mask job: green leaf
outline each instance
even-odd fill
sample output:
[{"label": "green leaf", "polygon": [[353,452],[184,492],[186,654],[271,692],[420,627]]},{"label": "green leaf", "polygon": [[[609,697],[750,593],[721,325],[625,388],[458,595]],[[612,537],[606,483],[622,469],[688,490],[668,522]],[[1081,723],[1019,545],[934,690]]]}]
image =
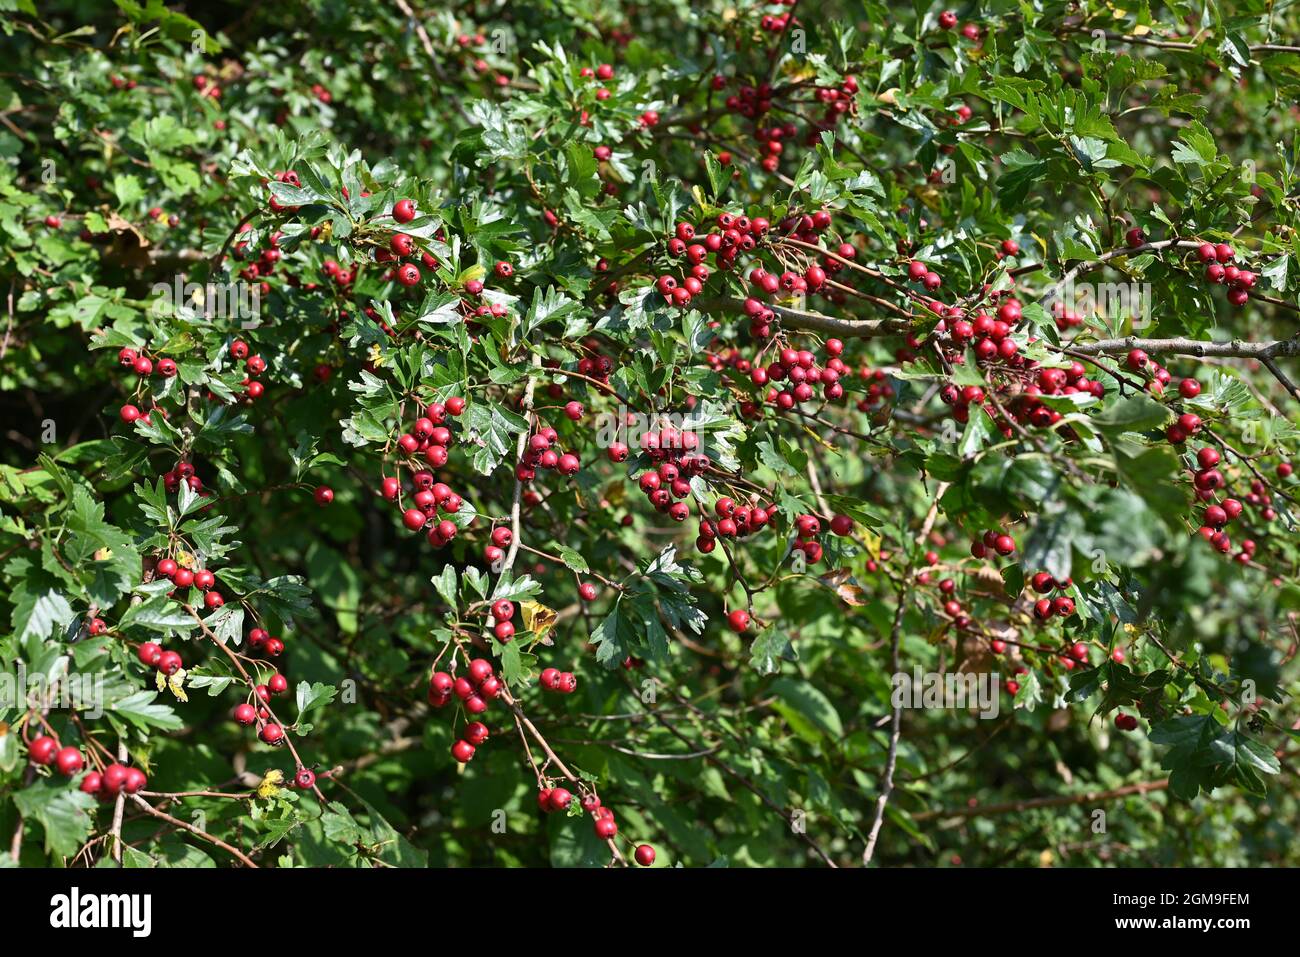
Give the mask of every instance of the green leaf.
[{"label": "green leaf", "polygon": [[837,741],[843,737],[843,726],[839,714],[827,696],[810,682],[792,678],[780,678],[772,682],[769,690],[779,698],[772,706],[783,715],[796,733],[808,740],[816,742],[823,733]]},{"label": "green leaf", "polygon": [[89,811],[97,805],[94,797],[71,786],[64,780],[55,781],[42,778],[14,794],[12,799],[19,812],[26,820],[38,822],[44,830],[45,848],[47,852],[66,858],[73,856],[89,836],[94,822]]}]

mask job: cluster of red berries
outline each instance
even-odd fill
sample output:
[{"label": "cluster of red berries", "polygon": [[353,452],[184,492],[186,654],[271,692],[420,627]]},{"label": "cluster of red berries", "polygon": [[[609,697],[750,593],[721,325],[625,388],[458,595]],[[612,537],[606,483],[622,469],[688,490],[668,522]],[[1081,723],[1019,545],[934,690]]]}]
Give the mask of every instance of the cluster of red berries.
[{"label": "cluster of red berries", "polygon": [[449,703],[453,695],[464,702],[465,711],[477,715],[486,711],[489,701],[498,697],[505,686],[495,674],[491,662],[478,657],[469,663],[467,676],[454,677],[447,672],[437,671],[431,675],[428,693],[428,702],[439,709]]},{"label": "cluster of red berries", "polygon": [[[596,67],[584,66],[579,69],[579,76],[584,79],[593,79],[599,81],[602,85],[598,86],[594,93],[595,99],[602,102],[610,98],[612,92],[602,84],[613,79],[615,75],[614,67],[609,64],[602,64]],[[587,112],[583,111],[581,119],[583,125],[588,125],[589,119]]]},{"label": "cluster of red berries", "polygon": [[705,554],[711,553],[716,546],[717,539],[745,538],[768,526],[773,520],[776,511],[772,506],[760,504],[740,505],[728,496],[721,496],[714,503],[715,519],[701,516],[696,543],[697,550]]},{"label": "cluster of red berries", "polygon": [[[425,267],[431,270],[437,269],[440,263],[430,251],[417,249],[414,237],[402,232],[395,232],[390,239],[388,248],[381,248],[376,253],[377,261],[383,263],[394,263],[385,277],[407,287],[418,285],[423,277],[418,265],[409,259],[418,258]],[[377,313],[372,309],[367,309],[367,314],[377,319]],[[434,237],[440,241],[445,237],[441,230]],[[464,308],[468,309],[468,304],[462,304]]]},{"label": "cluster of red berries", "polygon": [[1227,298],[1230,304],[1242,307],[1249,299],[1249,290],[1255,286],[1258,277],[1250,270],[1238,267],[1231,262],[1235,257],[1235,251],[1230,245],[1222,243],[1212,244],[1207,242],[1200,245],[1197,251],[1201,263],[1206,264],[1205,277],[1209,283],[1228,286]]},{"label": "cluster of red berries", "polygon": [[753,250],[769,228],[768,220],[760,217],[753,219],[725,211],[716,217],[714,230],[697,236],[697,227],[689,222],[677,222],[674,235],[667,242],[667,252],[673,259],[684,259],[688,269],[687,274],[680,280],[668,273],[659,276],[655,285],[660,294],[670,303],[681,308],[689,306],[694,296],[699,295],[711,274],[707,261],[712,255],[715,268],[724,271],[732,269],[741,252]]},{"label": "cluster of red berries", "polygon": [[[850,368],[839,358],[844,346],[838,339],[828,339],[824,345],[827,357],[824,363],[819,365],[815,354],[805,349],[796,350],[788,346],[781,349],[771,363],[753,369],[750,374],[751,383],[759,387],[769,385],[765,396],[766,403],[781,412],[791,411],[797,404],[813,400],[815,387],[820,386],[822,397],[827,401],[836,401],[844,397],[844,386],[839,380],[850,373]],[[789,382],[786,387],[780,388],[770,383]],[[746,410],[742,404],[741,413],[745,414]]]},{"label": "cluster of red berries", "polygon": [[422,455],[425,462],[432,468],[441,468],[447,463],[449,449],[455,438],[449,428],[447,416],[459,417],[467,406],[465,400],[458,396],[452,396],[445,403],[433,402],[426,406],[423,415],[414,422],[410,431],[400,436],[397,444],[401,452],[408,457]]},{"label": "cluster of red berries", "polygon": [[[461,700],[466,711],[472,715],[482,714],[487,709],[489,701],[498,697],[503,689],[503,684],[495,674],[491,662],[478,657],[469,663],[466,676],[454,677],[445,671],[436,671],[431,675],[428,692],[428,701],[431,706],[442,709],[454,696]],[[488,727],[476,720],[470,720],[461,733],[461,737],[452,745],[451,754],[460,763],[467,763],[473,756],[477,747],[487,740],[489,734]]]},{"label": "cluster of red berries", "polygon": [[[250,282],[259,281],[261,292],[265,294],[270,292],[270,285],[265,280],[275,272],[277,266],[283,259],[283,251],[279,246],[284,237],[283,232],[276,230],[267,237],[267,245],[259,254],[255,261],[250,262],[239,271],[240,278]],[[232,250],[232,255],[238,260],[243,261],[248,260],[253,251],[248,241],[238,240]],[[292,185],[298,185],[296,173],[288,173],[281,176],[292,176]],[[245,223],[240,231],[245,232],[251,229],[251,223]]]},{"label": "cluster of red berries", "polygon": [[[241,726],[257,725],[259,738],[265,743],[276,746],[283,741],[285,736],[284,729],[273,720],[270,710],[266,706],[272,695],[284,694],[288,688],[287,680],[283,674],[276,672],[270,676],[267,683],[255,685],[253,692],[257,703],[243,702],[236,706],[233,712],[233,718]],[[250,633],[250,645],[253,637]]]},{"label": "cluster of red berries", "polygon": [[986,530],[979,539],[974,540],[970,545],[970,554],[977,559],[983,559],[992,551],[1004,557],[1013,554],[1016,550],[1015,540],[1008,534],[994,530]]},{"label": "cluster of red berries", "polygon": [[[1197,466],[1192,479],[1197,499],[1206,503],[1199,532],[1218,552],[1226,554],[1232,550],[1231,540],[1224,528],[1243,514],[1244,508],[1242,501],[1230,497],[1217,501],[1217,493],[1226,487],[1226,478],[1218,467],[1222,458],[1217,449],[1207,446],[1198,450],[1196,457]],[[1247,500],[1257,506],[1269,501],[1269,493],[1261,481],[1255,480]],[[1244,564],[1253,558],[1257,543],[1247,538],[1236,558]],[[1262,513],[1267,521],[1276,515],[1270,507]]]},{"label": "cluster of red berries", "polygon": [[28,747],[29,757],[33,763],[44,766],[54,766],[61,774],[70,777],[80,772],[84,766],[84,760],[80,750],[73,746],[62,747],[54,737],[47,735],[42,735],[32,739]]},{"label": "cluster of red berries", "polygon": [[171,677],[183,668],[183,660],[177,651],[163,649],[157,642],[142,642],[137,649],[137,658],[143,665],[156,668],[159,673],[166,677]]},{"label": "cluster of red berries", "polygon": [[[156,362],[143,352],[124,346],[118,353],[118,361],[121,366],[131,370],[142,379],[154,374],[167,378],[175,377],[178,370],[174,360],[166,357],[158,357]],[[138,420],[143,421],[146,425],[151,424],[151,413],[142,411],[135,404],[124,404],[119,411],[119,416],[124,423],[131,424]]]},{"label": "cluster of red berries", "polygon": [[216,609],[224,606],[224,598],[216,588],[217,583],[213,572],[207,569],[192,569],[182,566],[172,558],[163,558],[158,560],[155,566],[156,575],[169,579],[177,586],[168,596],[184,599],[186,590],[192,587],[200,589],[204,594],[204,605],[209,609]]},{"label": "cluster of red berries", "polygon": [[280,637],[271,635],[264,629],[259,627],[250,630],[248,637],[249,648],[272,657],[279,657],[285,649],[284,643]]},{"label": "cluster of red berries", "polygon": [[[958,17],[954,11],[946,10],[940,14],[938,20],[939,26],[945,30],[951,30],[957,27]],[[962,25],[961,32],[966,39],[973,41],[979,41],[981,34],[980,26],[969,22]]]},{"label": "cluster of red berries", "polygon": [[[641,436],[640,444],[643,452],[658,465],[640,474],[638,478],[638,487],[653,507],[679,523],[690,516],[691,478],[703,474],[711,465],[707,455],[699,451],[700,441],[699,435],[693,431],[666,428],[647,432]],[[607,457],[616,464],[626,461],[629,454],[628,446],[614,441],[607,450]]]},{"label": "cluster of red berries", "polygon": [[[457,535],[458,527],[450,518],[439,518],[439,513],[449,515],[458,513],[463,505],[463,499],[444,483],[435,481],[433,474],[425,469],[414,473],[412,479],[416,490],[412,497],[413,506],[403,511],[402,522],[409,530],[417,531],[430,524],[426,539],[434,548],[442,548]],[[382,493],[385,497],[395,498],[398,493],[398,480],[394,477],[384,478]]]},{"label": "cluster of red berries", "polygon": [[[491,615],[494,622],[493,633],[498,641],[506,643],[512,640],[516,630],[512,620],[516,610],[514,603],[507,599],[499,599],[491,604]],[[488,560],[494,562],[499,556],[500,549],[508,547],[514,535],[508,527],[500,526],[493,530],[492,537],[494,551],[487,555]]]},{"label": "cluster of red berries", "polygon": [[104,802],[115,800],[119,794],[133,795],[143,790],[147,784],[147,776],[139,768],[126,766],[116,762],[106,765],[102,772],[90,771],[81,781],[80,790]]},{"label": "cluster of red berries", "polygon": [[992,316],[981,310],[969,319],[953,307],[942,307],[944,317],[937,330],[941,334],[946,333],[946,345],[950,345],[955,352],[948,357],[957,365],[964,362],[964,350],[972,344],[977,361],[981,364],[1000,362],[1013,369],[1024,368],[1026,360],[1020,352],[1021,344],[1012,335],[1023,316],[1023,305],[1015,296],[1005,296]]},{"label": "cluster of red berries", "polygon": [[577,688],[577,678],[572,672],[562,672],[553,667],[546,667],[539,676],[539,685],[544,690],[568,695],[575,692]]},{"label": "cluster of red berries", "polygon": [[[581,467],[580,458],[571,452],[558,452],[555,447],[559,439],[557,431],[553,427],[545,426],[536,430],[527,440],[523,457],[516,467],[516,476],[521,482],[530,483],[536,479],[538,469],[553,470],[566,477],[571,477],[577,474]],[[570,404],[575,407],[579,418],[582,414],[582,406],[576,402]]]}]

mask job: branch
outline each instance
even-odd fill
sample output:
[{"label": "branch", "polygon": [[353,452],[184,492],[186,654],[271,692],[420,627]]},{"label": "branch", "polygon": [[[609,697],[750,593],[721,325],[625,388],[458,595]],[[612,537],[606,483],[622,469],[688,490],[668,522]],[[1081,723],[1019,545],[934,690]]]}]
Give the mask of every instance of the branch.
[{"label": "branch", "polygon": [[1300,337],[1263,343],[1244,342],[1237,340],[1226,342],[1203,341],[1185,338],[1155,339],[1144,339],[1130,336],[1125,338],[1103,340],[1087,343],[1072,342],[1068,345],[1073,352],[1089,356],[1126,353],[1134,349],[1140,349],[1151,354],[1170,354],[1200,357],[1213,356],[1257,359],[1266,363],[1275,356],[1300,356]]},{"label": "branch", "polygon": [[[110,855],[120,868],[122,862],[122,850],[121,831],[123,820],[126,792],[119,791],[115,803],[111,829],[111,840]],[[120,763],[124,763],[128,758],[128,753],[124,742],[119,738],[117,758]]]},{"label": "branch", "polygon": [[189,823],[167,814],[155,808],[137,794],[131,796],[133,801],[149,814],[187,831],[227,851],[248,867],[256,869],[259,867],[249,857],[237,848]]}]

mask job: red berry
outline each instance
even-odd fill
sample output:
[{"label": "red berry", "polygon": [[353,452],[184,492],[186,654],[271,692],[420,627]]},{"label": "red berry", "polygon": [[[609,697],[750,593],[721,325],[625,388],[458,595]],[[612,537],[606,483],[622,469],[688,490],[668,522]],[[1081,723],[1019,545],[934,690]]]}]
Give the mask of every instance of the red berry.
[{"label": "red berry", "polygon": [[182,668],[183,664],[182,658],[177,652],[168,650],[162,652],[157,662],[157,669],[164,675],[169,677],[175,674]]},{"label": "red berry", "polygon": [[59,750],[55,758],[55,764],[59,772],[66,776],[71,776],[81,771],[84,766],[84,760],[82,754],[76,747],[68,746]]},{"label": "red berry", "polygon": [[394,204],[393,211],[393,218],[400,223],[407,223],[414,219],[416,214],[415,204],[409,199],[402,199]]},{"label": "red berry", "polygon": [[639,865],[648,867],[652,865],[655,859],[656,855],[654,848],[647,844],[642,844],[635,849],[634,856],[636,861]]},{"label": "red berry", "polygon": [[748,612],[743,609],[737,609],[732,611],[728,615],[728,622],[729,626],[734,632],[741,633],[747,630],[751,622],[751,618]]},{"label": "red berry", "polygon": [[465,740],[457,740],[453,745],[451,751],[453,758],[459,763],[464,764],[471,760],[475,752],[475,746]]},{"label": "red berry", "polygon": [[265,743],[273,745],[278,743],[284,739],[284,732],[282,727],[274,723],[267,723],[262,728],[259,736]]},{"label": "red berry", "polygon": [[59,749],[58,743],[53,737],[42,735],[32,740],[28,747],[30,760],[37,764],[46,765],[52,762]]}]

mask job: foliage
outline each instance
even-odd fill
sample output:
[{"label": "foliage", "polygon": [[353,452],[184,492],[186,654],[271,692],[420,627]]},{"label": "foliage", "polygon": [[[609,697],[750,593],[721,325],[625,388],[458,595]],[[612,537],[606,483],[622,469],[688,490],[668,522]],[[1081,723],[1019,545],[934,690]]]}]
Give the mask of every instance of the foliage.
[{"label": "foliage", "polygon": [[[0,282],[8,293],[0,378],[7,435],[0,475],[0,824],[22,865],[257,866],[606,865],[649,843],[663,865],[1296,864],[1296,545],[1297,169],[1300,13],[1268,4],[976,3],[953,19],[923,4],[573,3],[427,5],[317,2],[248,5],[228,21],[146,5],[17,1],[3,23],[9,65],[0,77]],[[992,699],[915,705],[895,676],[969,680]],[[72,754],[37,761],[44,735]],[[148,777],[106,781],[118,763]]]}]

